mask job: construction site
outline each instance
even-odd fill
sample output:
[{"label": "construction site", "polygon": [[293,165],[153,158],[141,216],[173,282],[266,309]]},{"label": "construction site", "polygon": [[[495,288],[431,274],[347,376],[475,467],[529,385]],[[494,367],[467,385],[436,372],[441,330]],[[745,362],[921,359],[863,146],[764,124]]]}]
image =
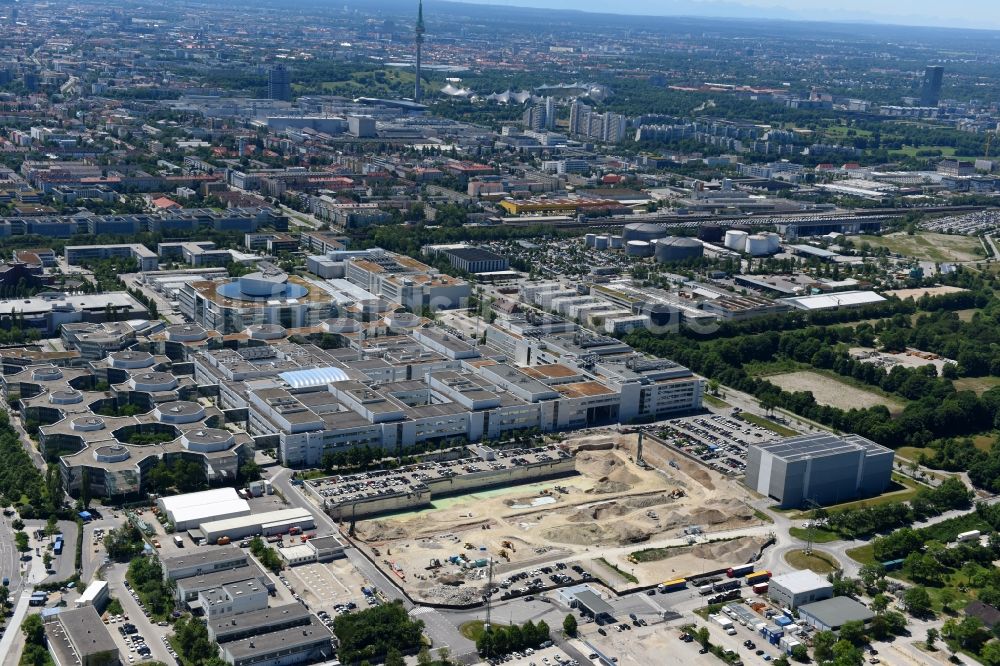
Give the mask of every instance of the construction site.
[{"label": "construction site", "polygon": [[[640,460],[636,458],[639,435],[611,431],[567,439],[556,446],[573,464],[572,470],[556,479],[473,491],[434,499],[422,508],[354,521],[354,539],[419,601],[460,604],[479,601],[492,573],[494,587],[522,572],[557,566],[566,578],[576,567],[618,589],[651,584],[680,576],[690,576],[753,559],[766,541],[768,530],[744,501],[747,491],[737,483],[646,438]],[[637,558],[633,554],[642,549],[653,554]],[[351,522],[341,515],[345,529]]]}]

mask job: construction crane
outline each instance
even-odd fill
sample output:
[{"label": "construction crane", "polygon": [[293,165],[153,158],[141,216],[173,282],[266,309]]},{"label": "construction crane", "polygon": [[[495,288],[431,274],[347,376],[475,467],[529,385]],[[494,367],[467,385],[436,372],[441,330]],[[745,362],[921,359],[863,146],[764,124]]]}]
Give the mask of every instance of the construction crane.
[{"label": "construction crane", "polygon": [[984,159],[988,159],[989,157],[992,140],[996,134],[993,132],[987,132],[987,137],[986,142]]}]

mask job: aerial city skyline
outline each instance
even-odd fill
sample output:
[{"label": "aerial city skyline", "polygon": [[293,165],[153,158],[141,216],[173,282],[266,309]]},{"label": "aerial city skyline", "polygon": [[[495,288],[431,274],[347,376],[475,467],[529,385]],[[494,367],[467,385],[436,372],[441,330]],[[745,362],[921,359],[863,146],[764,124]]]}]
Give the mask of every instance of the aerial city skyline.
[{"label": "aerial city skyline", "polygon": [[72,1],[0,3],[0,662],[11,665],[156,666],[792,666],[1000,665],[1000,84],[997,8],[982,2],[645,2],[365,0],[219,3]]}]

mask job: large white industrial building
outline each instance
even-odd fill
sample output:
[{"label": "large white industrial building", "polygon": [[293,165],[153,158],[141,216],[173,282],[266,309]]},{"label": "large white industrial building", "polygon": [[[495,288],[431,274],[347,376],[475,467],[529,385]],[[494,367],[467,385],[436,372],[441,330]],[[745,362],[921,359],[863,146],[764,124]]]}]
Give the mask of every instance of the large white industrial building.
[{"label": "large white industrial building", "polygon": [[156,501],[160,509],[174,525],[176,531],[186,531],[205,522],[241,517],[250,515],[250,508],[248,502],[240,497],[234,488],[218,488],[204,491],[160,498]]}]

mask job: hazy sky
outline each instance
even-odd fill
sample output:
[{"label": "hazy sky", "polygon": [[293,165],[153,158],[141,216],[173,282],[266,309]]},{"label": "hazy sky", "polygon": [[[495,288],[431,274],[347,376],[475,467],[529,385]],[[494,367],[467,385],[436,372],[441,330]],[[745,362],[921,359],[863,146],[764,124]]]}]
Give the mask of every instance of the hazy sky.
[{"label": "hazy sky", "polygon": [[725,16],[838,21],[871,21],[897,24],[1000,29],[1000,0],[954,0],[947,2],[940,0],[630,0],[620,3],[611,3],[606,0],[462,0],[481,4],[576,9],[595,12],[664,15]]}]

